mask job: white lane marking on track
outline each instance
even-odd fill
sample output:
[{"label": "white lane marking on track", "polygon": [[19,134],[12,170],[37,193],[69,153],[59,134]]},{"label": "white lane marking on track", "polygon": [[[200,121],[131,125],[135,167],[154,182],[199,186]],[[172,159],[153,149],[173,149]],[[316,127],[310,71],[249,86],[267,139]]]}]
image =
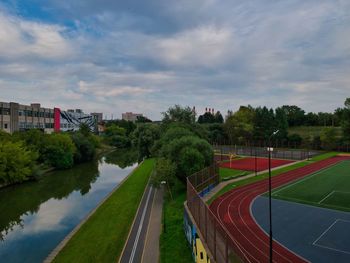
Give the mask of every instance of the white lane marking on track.
[{"label": "white lane marking on track", "polygon": [[131,255],[129,261],[129,263],[132,263],[134,259],[135,254],[138,243],[142,228],[143,228],[143,224],[145,217],[145,216],[149,202],[149,199],[151,194],[153,190],[153,189],[151,186],[147,197],[147,198],[145,206],[143,210],[140,222],[138,229],[138,230],[133,247]]},{"label": "white lane marking on track", "polygon": [[[235,223],[230,215],[230,213],[228,213],[230,220],[232,224],[238,231],[249,243],[259,251],[261,252],[258,247],[253,244],[240,230]],[[218,210],[219,210],[219,206],[228,198],[233,194],[238,192],[236,191],[232,193],[222,199],[217,209]],[[254,189],[258,187],[260,188],[264,187],[262,183],[259,182],[259,183],[253,185],[252,189]],[[239,191],[239,192],[243,192],[236,196],[236,198],[240,197],[240,195],[245,193],[247,190],[248,189],[244,189]],[[253,231],[245,224],[250,232],[254,235],[256,236],[255,232]],[[263,242],[261,243],[267,247],[267,244],[262,241],[258,236],[257,238]],[[278,182],[281,181],[283,181],[287,178],[277,178],[279,179]],[[283,257],[278,251],[275,251],[275,253],[282,256]],[[249,252],[248,254],[256,260]],[[266,257],[268,256],[263,253],[262,254]],[[251,190],[254,191],[254,192],[259,190]],[[230,200],[232,201],[236,200],[234,199]],[[218,215],[220,213],[217,211]],[[276,182],[277,182],[276,178],[275,181]],[[243,219],[242,222],[244,222]],[[241,215],[240,216],[242,219]]]},{"label": "white lane marking on track", "polygon": [[[216,210],[217,210],[217,214],[219,219],[221,223],[225,225],[225,224],[221,219],[219,211],[222,203],[233,194],[237,193],[238,192],[233,190],[233,192],[229,194],[221,199]],[[276,177],[273,183],[275,184],[282,182],[286,180],[286,184],[288,182],[287,178],[296,176],[293,174],[289,172],[287,172],[288,175],[281,178]],[[239,229],[235,223],[233,221],[229,213],[228,213],[232,224],[245,239],[250,243],[258,250],[259,250]],[[325,164],[330,166],[321,169],[324,170],[329,169],[329,168],[338,163],[339,162],[335,162],[336,163]],[[258,183],[257,183],[252,185],[255,187],[259,187],[262,185]],[[252,232],[250,228],[248,226],[249,231],[253,233],[254,234],[256,233]],[[241,245],[243,250],[247,251],[242,245]],[[247,253],[256,260],[249,252]],[[314,167],[309,167],[310,170],[314,169],[312,168]],[[279,254],[278,251],[275,251],[275,253]],[[237,191],[241,192],[241,188],[240,190]],[[267,245],[264,243],[263,243],[263,244]],[[246,188],[245,191],[247,190]]]},{"label": "white lane marking on track", "polygon": [[[260,251],[262,255],[268,258],[268,256],[263,253],[256,245],[243,234],[237,226],[237,225],[233,220],[230,214],[231,213],[228,213],[230,220],[232,224],[238,231],[252,246],[256,248],[256,250]],[[250,232],[260,240],[265,247],[267,247],[267,244],[262,241],[255,233],[255,232],[251,230],[247,224],[243,220],[239,209],[239,215],[241,219],[241,220],[246,226],[249,231]],[[257,191],[256,188],[262,188],[263,186],[262,182],[257,184],[253,185],[253,187],[251,187],[253,192]],[[233,194],[238,192],[236,191],[232,193],[222,199],[217,209],[218,210],[222,203],[229,197]],[[244,189],[239,191],[240,192],[238,196],[236,196],[236,198],[240,197],[240,195],[245,193],[247,189]],[[274,250],[276,254],[277,254],[284,258],[284,256],[279,253],[280,252]],[[247,253],[256,260],[249,252]],[[230,205],[232,201],[236,200],[234,199],[233,198],[229,204]],[[285,259],[288,261],[289,261],[286,257]],[[246,249],[243,250],[247,251]]]}]

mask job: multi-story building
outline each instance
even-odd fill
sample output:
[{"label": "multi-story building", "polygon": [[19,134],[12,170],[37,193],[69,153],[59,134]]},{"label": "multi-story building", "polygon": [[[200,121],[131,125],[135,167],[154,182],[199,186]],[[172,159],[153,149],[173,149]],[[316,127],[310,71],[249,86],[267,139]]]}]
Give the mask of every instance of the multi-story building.
[{"label": "multi-story building", "polygon": [[58,108],[50,109],[52,108],[43,108],[40,104],[36,103],[29,105],[24,105],[13,102],[0,102],[0,129],[10,133],[32,129],[40,129],[47,133],[65,131],[75,131],[79,129],[81,124],[84,123],[88,125],[92,131],[97,131],[97,123],[101,120],[102,122],[102,113],[85,114],[81,109],[62,111]]},{"label": "multi-story building", "polygon": [[103,119],[103,114],[101,113],[91,113],[92,116],[94,116],[97,122],[97,123],[101,123]]},{"label": "multi-story building", "polygon": [[87,124],[91,131],[96,131],[97,129],[97,121],[96,116],[95,116],[91,114],[86,114],[80,109],[63,111],[59,110],[61,109],[55,108],[55,131],[59,132],[60,131],[75,131],[79,130],[81,124]]},{"label": "multi-story building", "polygon": [[23,105],[18,103],[12,102],[8,103],[4,102],[0,102],[0,129],[10,133],[17,131],[26,130],[35,128],[37,129],[41,129],[46,132],[51,133],[54,129],[54,109],[40,107],[42,106],[38,103],[34,103],[30,105]]},{"label": "multi-story building", "polygon": [[125,112],[127,113],[122,113],[122,118],[123,120],[135,122],[137,119],[137,117],[143,117],[143,114],[130,112]]}]

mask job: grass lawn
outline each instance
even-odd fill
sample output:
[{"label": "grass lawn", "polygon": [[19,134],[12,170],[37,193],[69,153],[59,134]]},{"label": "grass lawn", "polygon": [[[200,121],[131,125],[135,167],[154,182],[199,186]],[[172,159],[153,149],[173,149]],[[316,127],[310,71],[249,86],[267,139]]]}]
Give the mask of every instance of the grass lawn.
[{"label": "grass lawn", "polygon": [[252,172],[240,170],[232,169],[228,168],[224,168],[220,167],[219,170],[220,178],[223,180],[227,180],[235,178],[246,175],[252,173]]},{"label": "grass lawn", "polygon": [[166,192],[165,202],[163,208],[164,210],[163,219],[165,222],[165,232],[164,227],[160,239],[160,253],[161,263],[189,263],[193,262],[191,251],[191,249],[185,236],[183,227],[184,213],[184,203],[186,199],[186,185],[182,184],[182,183],[178,181],[172,190],[173,200],[171,200],[170,195]]},{"label": "grass lawn", "polygon": [[154,165],[154,159],[148,159],[143,162],[129,177],[97,210],[72,238],[55,258],[54,262],[116,262],[121,253],[130,229],[145,188]]},{"label": "grass lawn", "polygon": [[[331,153],[327,153],[319,155],[313,158],[308,161],[304,161],[293,164],[287,167],[282,168],[272,171],[272,176],[274,176],[305,166],[313,162],[320,161],[329,158],[338,154],[337,152],[329,152]],[[265,173],[254,177],[252,177],[236,182],[227,185],[211,198],[208,202],[209,203],[210,203],[218,197],[223,194],[237,187],[242,185],[246,185],[263,179],[268,178],[268,173]]]},{"label": "grass lawn", "polygon": [[350,161],[344,161],[325,169],[312,174],[295,182],[277,189],[272,192],[273,197],[279,199],[308,204],[316,206],[330,208],[345,211],[350,211]]}]

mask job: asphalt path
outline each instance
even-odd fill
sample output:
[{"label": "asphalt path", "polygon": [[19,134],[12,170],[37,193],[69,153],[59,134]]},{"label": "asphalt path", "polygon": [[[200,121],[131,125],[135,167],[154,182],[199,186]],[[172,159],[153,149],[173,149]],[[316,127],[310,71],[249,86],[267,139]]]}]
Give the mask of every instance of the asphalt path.
[{"label": "asphalt path", "polygon": [[142,199],[128,239],[123,251],[122,255],[119,261],[121,263],[137,263],[141,262],[147,233],[148,225],[149,224],[152,205],[156,190],[152,186],[148,185]]}]

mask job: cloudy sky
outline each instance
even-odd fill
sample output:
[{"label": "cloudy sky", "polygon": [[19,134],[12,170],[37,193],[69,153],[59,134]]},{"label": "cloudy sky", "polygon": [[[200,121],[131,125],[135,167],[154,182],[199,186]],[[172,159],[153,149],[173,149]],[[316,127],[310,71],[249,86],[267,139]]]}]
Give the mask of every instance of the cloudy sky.
[{"label": "cloudy sky", "polygon": [[0,101],[16,101],[22,103],[39,102],[46,107],[81,108],[87,112],[94,111],[104,112],[108,116],[120,117],[123,111],[143,112],[152,119],[160,119],[160,113],[175,104],[196,106],[200,114],[206,106],[226,112],[229,108],[235,110],[241,105],[266,105],[272,107],[293,103],[309,111],[332,111],[343,104],[346,97],[350,97],[350,0],[178,0],[174,1],[154,0],[70,0],[0,0]]}]

